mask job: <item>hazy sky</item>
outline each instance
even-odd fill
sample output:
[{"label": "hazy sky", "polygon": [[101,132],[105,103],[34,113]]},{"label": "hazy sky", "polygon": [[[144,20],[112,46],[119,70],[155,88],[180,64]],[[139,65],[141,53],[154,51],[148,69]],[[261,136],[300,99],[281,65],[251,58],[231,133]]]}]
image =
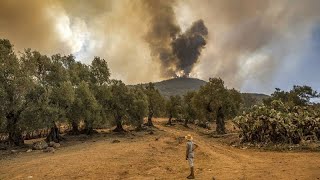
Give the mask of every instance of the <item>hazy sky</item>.
[{"label": "hazy sky", "polygon": [[[31,48],[50,55],[56,53],[68,54],[73,53],[81,62],[90,63],[94,56],[100,56],[108,61],[113,78],[122,79],[125,83],[132,84],[142,82],[157,81],[172,77],[172,73],[180,74],[191,70],[190,76],[206,80],[210,77],[221,77],[228,87],[233,87],[248,92],[255,92],[270,93],[277,87],[288,90],[295,84],[304,85],[309,85],[320,91],[320,0],[275,0],[176,0],[172,1],[160,0],[55,0],[0,0],[0,38],[8,38],[15,46],[16,51],[21,51],[25,48]],[[172,51],[173,47],[179,47],[178,51]]]}]

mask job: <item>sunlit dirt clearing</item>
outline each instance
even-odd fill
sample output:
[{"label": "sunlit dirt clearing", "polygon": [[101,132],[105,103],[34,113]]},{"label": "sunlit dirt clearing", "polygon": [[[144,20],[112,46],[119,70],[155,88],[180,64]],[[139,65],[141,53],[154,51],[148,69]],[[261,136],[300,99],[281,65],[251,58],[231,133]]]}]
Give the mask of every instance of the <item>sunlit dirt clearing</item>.
[{"label": "sunlit dirt clearing", "polygon": [[[29,153],[22,153],[1,158],[0,163],[0,179],[185,179],[189,172],[187,161],[185,159],[185,142],[182,137],[189,133],[194,136],[194,141],[201,147],[197,150],[195,159],[196,179],[240,179],[320,179],[320,153],[314,152],[266,152],[249,149],[240,149],[221,144],[216,139],[194,132],[194,125],[189,129],[181,125],[177,125],[170,127],[163,126],[159,120],[155,123],[158,128],[152,135],[147,132],[133,132],[122,135],[110,133],[103,133],[99,135],[79,141],[69,141],[64,144],[54,153],[44,153],[40,151],[33,151]],[[120,143],[111,143],[116,139],[120,140]]]}]

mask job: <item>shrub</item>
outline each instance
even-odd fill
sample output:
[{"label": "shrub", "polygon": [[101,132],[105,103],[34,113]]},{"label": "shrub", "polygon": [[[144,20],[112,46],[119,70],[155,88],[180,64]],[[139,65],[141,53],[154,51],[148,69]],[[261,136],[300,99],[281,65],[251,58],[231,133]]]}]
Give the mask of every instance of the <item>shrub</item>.
[{"label": "shrub", "polygon": [[243,115],[234,118],[233,122],[239,127],[241,140],[242,142],[261,143],[292,143],[296,144],[303,140],[309,140],[318,141],[320,137],[320,111],[318,107],[312,106],[298,106],[290,107],[278,100],[273,100],[270,106],[255,106],[248,112],[244,112]]}]

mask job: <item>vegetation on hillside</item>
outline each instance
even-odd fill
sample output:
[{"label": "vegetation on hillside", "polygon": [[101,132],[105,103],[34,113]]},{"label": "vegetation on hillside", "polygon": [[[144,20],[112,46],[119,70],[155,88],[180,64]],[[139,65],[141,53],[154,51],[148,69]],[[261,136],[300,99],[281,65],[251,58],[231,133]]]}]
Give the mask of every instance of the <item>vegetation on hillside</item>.
[{"label": "vegetation on hillside", "polygon": [[179,77],[181,78],[175,78],[167,80],[162,81],[160,82],[154,83],[155,86],[164,97],[168,98],[171,96],[175,96],[177,95],[182,96],[188,92],[192,91],[196,91],[200,89],[200,87],[206,84],[206,81],[201,80],[193,78]]},{"label": "vegetation on hillside", "polygon": [[[175,78],[166,80],[159,82],[153,83],[155,89],[156,87],[161,94],[161,95],[168,99],[172,96],[177,96],[175,95],[183,96],[187,94],[189,92],[198,91],[202,85],[203,86],[208,82],[198,79],[194,78],[190,78],[182,77],[180,78]],[[264,94],[252,93],[241,93],[241,94],[243,101],[242,105],[242,109],[247,109],[253,106],[254,105],[258,105],[263,103],[263,99],[267,98],[270,96]],[[140,84],[145,87],[149,84]]]},{"label": "vegetation on hillside", "polygon": [[240,134],[242,142],[261,143],[291,143],[296,144],[302,141],[318,141],[320,137],[320,110],[319,106],[310,102],[311,98],[319,97],[319,94],[310,87],[306,86],[294,86],[293,89],[288,92],[282,91],[278,89],[273,93],[271,97],[264,100],[264,104],[261,106],[255,106],[241,116],[239,116],[234,119],[234,123],[240,128],[242,134]]}]

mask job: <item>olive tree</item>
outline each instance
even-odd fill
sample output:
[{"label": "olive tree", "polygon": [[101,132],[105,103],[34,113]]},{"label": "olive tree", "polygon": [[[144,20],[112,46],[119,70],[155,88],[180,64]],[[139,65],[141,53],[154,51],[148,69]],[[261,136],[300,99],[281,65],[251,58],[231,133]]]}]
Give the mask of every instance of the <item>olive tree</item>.
[{"label": "olive tree", "polygon": [[99,118],[100,107],[94,95],[90,89],[88,83],[82,81],[79,86],[75,91],[75,98],[74,103],[73,103],[71,112],[73,117],[75,121],[83,120],[85,125],[84,133],[88,134],[92,134],[93,130],[93,126],[94,122],[98,120]]},{"label": "olive tree", "polygon": [[1,119],[5,119],[6,132],[10,135],[8,140],[10,144],[19,145],[24,143],[22,136],[22,131],[19,125],[21,119],[21,115],[24,110],[28,107],[28,103],[26,100],[26,95],[31,91],[35,84],[32,78],[28,75],[23,73],[28,72],[24,69],[27,68],[18,58],[14,52],[13,46],[9,40],[4,39],[0,39],[0,90],[1,94],[0,113]]},{"label": "olive tree", "polygon": [[106,84],[110,82],[110,73],[109,68],[107,62],[99,57],[95,57],[91,64],[90,68],[91,76],[91,81],[92,83],[100,86],[104,84]]},{"label": "olive tree", "polygon": [[152,119],[155,115],[159,115],[163,110],[165,105],[165,101],[164,99],[158,90],[155,88],[154,84],[150,82],[146,87],[145,90],[145,94],[147,95],[148,105],[148,120],[147,125],[149,126],[153,126]]},{"label": "olive tree", "polygon": [[109,102],[111,99],[110,77],[110,73],[107,62],[99,57],[95,57],[91,64],[90,68],[90,72],[91,78],[90,85],[91,89],[95,96],[101,108],[100,109],[100,121],[96,121],[96,125],[100,127],[108,122],[110,114],[108,111],[109,111]]},{"label": "olive tree", "polygon": [[188,127],[188,122],[190,121],[194,121],[197,117],[196,107],[194,105],[193,101],[196,94],[196,92],[194,91],[188,91],[183,97],[183,115],[185,119],[184,127]]},{"label": "olive tree", "polygon": [[146,94],[145,95],[143,87],[138,86],[130,90],[131,98],[132,96],[132,102],[130,102],[129,107],[129,116],[130,122],[134,125],[135,125],[137,130],[142,130],[142,126],[144,117],[147,115],[148,111],[148,102]]},{"label": "olive tree", "polygon": [[167,100],[166,105],[166,110],[168,117],[169,115],[168,123],[166,124],[171,125],[172,125],[172,118],[175,118],[180,119],[182,114],[182,98],[178,95],[174,96],[170,96],[169,100]]},{"label": "olive tree", "polygon": [[311,99],[320,97],[320,95],[317,91],[313,90],[310,86],[302,86],[294,85],[292,89],[289,91],[284,91],[278,88],[276,88],[275,92],[272,93],[270,97],[263,100],[264,104],[270,106],[272,101],[277,100],[279,100],[283,102],[292,107],[295,106],[303,106],[307,105],[311,103],[310,101]]},{"label": "olive tree", "polygon": [[[81,87],[80,85],[84,86],[85,83],[87,87],[90,88],[85,91],[90,91],[91,95],[92,93],[89,84],[91,84],[91,79],[92,77],[90,73],[90,67],[87,65],[80,62],[76,62],[73,56],[71,55],[70,55],[68,56],[61,57],[61,61],[63,62],[63,65],[67,71],[68,77],[69,77],[69,81],[75,92],[79,90],[77,89]],[[80,133],[79,126],[80,121],[83,120],[80,115],[80,111],[82,107],[80,107],[79,101],[81,101],[81,96],[75,94],[74,96],[74,100],[67,110],[66,113],[66,118],[70,123],[72,128],[71,130],[71,134],[78,134]],[[91,130],[89,129],[89,134]]]},{"label": "olive tree", "polygon": [[117,80],[113,80],[112,79],[110,88],[111,94],[111,98],[108,104],[109,104],[109,110],[110,112],[113,116],[116,126],[116,128],[112,131],[117,132],[121,132],[125,131],[123,128],[123,122],[129,115],[129,106],[128,106],[132,101],[132,97],[128,88],[122,81]]},{"label": "olive tree", "polygon": [[216,119],[217,128],[216,131],[218,134],[225,134],[224,120],[226,117],[230,118],[236,115],[240,107],[242,101],[241,94],[237,91],[233,89],[227,89],[224,85],[223,79],[217,78],[210,78],[208,83],[201,87],[199,91],[195,96],[193,101],[197,110],[197,115],[200,120],[205,121],[212,121]]}]

